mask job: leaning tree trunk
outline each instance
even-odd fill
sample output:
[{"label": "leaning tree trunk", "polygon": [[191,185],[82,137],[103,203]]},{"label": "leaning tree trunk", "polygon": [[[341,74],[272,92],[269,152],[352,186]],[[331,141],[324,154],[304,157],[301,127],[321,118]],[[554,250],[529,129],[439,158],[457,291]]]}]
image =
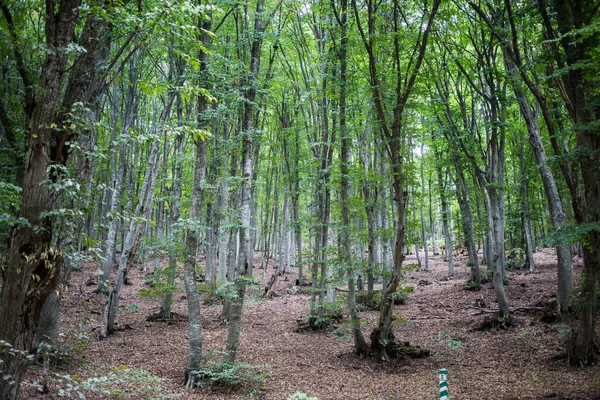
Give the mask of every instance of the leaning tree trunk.
[{"label": "leaning tree trunk", "polygon": [[159,141],[155,140],[152,144],[148,157],[148,164],[135,212],[128,228],[121,255],[115,285],[111,291],[106,303],[100,337],[105,338],[114,331],[114,325],[118,310],[121,289],[125,279],[125,271],[128,265],[132,249],[139,230],[139,225],[138,217],[144,214],[151,206],[154,188],[161,162],[158,151],[159,149]]},{"label": "leaning tree trunk", "polygon": [[[112,184],[109,189],[110,195],[108,213],[112,218],[109,222],[109,228],[105,244],[104,259],[101,270],[99,271],[97,292],[104,295],[108,295],[110,276],[115,257],[116,243],[119,219],[114,215],[117,211],[119,205],[118,199],[122,185],[126,172],[126,153],[127,143],[126,138],[133,121],[137,106],[137,91],[133,82],[129,87],[128,94],[125,100],[125,110],[123,116],[121,135],[119,139],[119,163],[117,169],[113,162],[112,175]],[[133,61],[130,65],[131,78],[134,83],[136,78],[134,74],[134,64]],[[116,99],[113,99],[114,103],[112,107],[117,108]]]}]

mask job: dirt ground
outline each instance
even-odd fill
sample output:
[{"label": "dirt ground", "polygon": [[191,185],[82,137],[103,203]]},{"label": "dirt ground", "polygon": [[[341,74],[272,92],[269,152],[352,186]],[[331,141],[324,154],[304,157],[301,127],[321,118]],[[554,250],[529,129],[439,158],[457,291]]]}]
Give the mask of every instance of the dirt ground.
[{"label": "dirt ground", "polygon": [[[77,376],[71,385],[108,369],[118,374],[131,368],[141,368],[163,379],[154,392],[135,391],[144,381],[123,382],[124,390],[110,395],[86,394],[87,398],[263,399],[284,400],[296,390],[323,399],[439,399],[438,376],[440,367],[448,369],[450,399],[600,399],[600,367],[575,368],[568,365],[564,350],[570,322],[541,322],[542,309],[553,301],[556,288],[556,259],[552,250],[543,248],[534,255],[539,273],[529,274],[524,271],[510,271],[507,293],[516,324],[508,330],[481,332],[471,330],[497,307],[491,282],[478,291],[465,290],[465,283],[469,273],[464,255],[455,257],[455,275],[447,280],[447,264],[438,256],[430,257],[430,272],[407,272],[403,284],[415,287],[404,305],[395,306],[394,332],[397,340],[431,350],[431,357],[405,360],[388,365],[358,358],[352,353],[352,336],[343,321],[339,323],[337,331],[298,333],[296,320],[308,314],[310,297],[306,294],[291,294],[287,289],[295,285],[297,270],[277,280],[277,297],[263,300],[258,293],[247,301],[244,310],[238,360],[250,364],[269,365],[261,370],[267,374],[261,387],[243,387],[235,390],[219,387],[184,389],[181,384],[187,353],[186,301],[183,293],[176,293],[173,309],[180,317],[173,323],[147,322],[146,317],[159,309],[160,299],[138,296],[138,290],[144,288],[143,273],[138,270],[129,272],[133,284],[124,288],[121,301],[123,308],[118,317],[120,331],[102,341],[95,339],[98,329],[93,326],[101,321],[104,298],[93,293],[95,272],[91,267],[73,274],[70,289],[63,298],[60,321],[61,330],[74,329],[86,319],[92,320],[81,330],[92,338],[87,346],[87,355],[59,374]],[[228,328],[218,321],[222,305],[202,305],[203,353],[217,359],[224,348]],[[28,373],[22,391],[23,399],[59,398],[59,376],[54,374],[47,394],[41,394],[31,383],[40,380],[41,370],[33,367]],[[366,339],[377,320],[377,312],[360,312]],[[576,282],[581,270],[581,260],[576,260],[574,272]],[[408,256],[405,264],[415,263],[415,256]],[[265,271],[255,268],[256,276],[262,278]],[[60,393],[76,397],[75,390]],[[273,273],[269,267],[267,278]]]}]

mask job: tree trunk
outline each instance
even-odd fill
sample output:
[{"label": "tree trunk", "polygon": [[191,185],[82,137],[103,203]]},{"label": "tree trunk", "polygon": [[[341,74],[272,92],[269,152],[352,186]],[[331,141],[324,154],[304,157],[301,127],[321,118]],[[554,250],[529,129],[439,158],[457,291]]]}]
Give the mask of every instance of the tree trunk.
[{"label": "tree trunk", "polygon": [[[201,323],[200,300],[196,285],[196,254],[200,232],[193,225],[200,222],[206,174],[206,142],[198,139],[195,141],[196,153],[189,222],[192,227],[186,228],[186,240],[184,264],[184,283],[188,306],[189,330],[188,355],[184,377],[184,383],[187,388],[195,387],[198,377],[193,373],[200,370],[202,359],[202,340]],[[199,112],[203,111],[201,100],[198,106]]]},{"label": "tree trunk", "polygon": [[[46,51],[39,82],[32,82],[33,76],[24,64],[18,37],[9,8],[3,3],[1,7],[11,36],[13,50],[25,92],[24,110],[26,115],[27,137],[26,155],[24,161],[23,187],[20,211],[18,217],[26,220],[30,224],[13,229],[7,265],[3,275],[3,283],[0,295],[0,338],[24,353],[0,354],[3,365],[2,373],[12,378],[0,380],[0,399],[14,399],[18,397],[20,384],[27,367],[26,353],[32,345],[43,303],[50,293],[54,291],[59,280],[62,255],[52,245],[54,218],[41,213],[54,211],[59,199],[54,190],[44,182],[57,182],[61,174],[50,165],[66,163],[65,141],[75,133],[64,129],[61,134],[54,127],[62,125],[64,113],[70,111],[75,102],[87,102],[91,97],[90,89],[98,58],[98,48],[88,47],[85,56],[80,56],[77,68],[67,69],[69,52],[63,50],[73,43],[75,27],[79,14],[80,0],[65,0],[47,7],[43,16]],[[94,35],[103,31],[99,27],[87,23],[96,21],[90,17],[84,28],[84,32],[93,33],[90,39],[97,39]],[[67,74],[69,79],[61,107],[59,103]]]},{"label": "tree trunk", "polygon": [[[120,189],[123,187],[122,183],[125,178],[127,166],[127,141],[129,129],[133,123],[133,119],[137,112],[137,87],[133,84],[136,78],[135,65],[132,61],[130,64],[130,76],[132,83],[129,87],[125,101],[125,108],[123,113],[121,134],[119,140],[119,155],[118,170],[116,167],[116,162],[112,162],[112,184],[108,190],[110,194],[108,213],[113,218],[108,222],[109,228],[105,244],[104,258],[105,258],[98,276],[98,284],[97,293],[107,295],[109,291],[109,283],[111,272],[115,258],[116,244],[118,229],[119,218],[114,215],[118,210]],[[114,110],[117,110],[116,97],[113,106]],[[116,159],[116,154],[111,157]]]},{"label": "tree trunk", "polygon": [[455,156],[456,183],[457,185],[457,196],[462,219],[463,230],[465,237],[469,259],[468,265],[469,265],[471,272],[470,281],[477,287],[479,287],[481,282],[480,269],[474,233],[474,224],[469,193],[469,189],[463,173],[458,161]]},{"label": "tree trunk", "polygon": [[438,164],[443,161],[439,158],[439,154],[436,155],[438,165],[436,167],[439,185],[441,206],[442,208],[442,225],[445,247],[445,258],[448,264],[448,275],[449,277],[453,276],[453,243],[450,230],[449,229],[449,216],[448,203],[446,195],[446,181],[443,176],[442,167]]},{"label": "tree trunk", "polygon": [[[180,210],[182,187],[182,173],[184,150],[184,135],[180,134],[175,138],[174,145],[176,152],[173,175],[174,182],[173,191],[173,205],[170,222],[171,226],[168,231],[170,239],[177,236],[177,229],[173,229],[173,225],[178,223],[180,216]],[[172,247],[169,252],[169,268],[167,276],[167,291],[164,295],[159,313],[159,317],[164,320],[170,320],[172,317],[171,309],[175,276],[176,276],[177,264],[176,250]],[[179,93],[177,96],[177,107],[178,123],[181,124],[183,120],[182,116],[181,99]]]},{"label": "tree trunk", "polygon": [[429,255],[427,237],[424,212],[425,190],[424,167],[424,144],[421,144],[421,158],[420,167],[421,189],[420,209],[421,223],[421,237],[423,242],[424,248],[424,268],[425,272],[429,272]]},{"label": "tree trunk", "polygon": [[[112,290],[106,303],[100,335],[100,338],[105,338],[114,331],[114,325],[118,311],[121,289],[125,279],[125,271],[128,265],[135,241],[139,232],[139,226],[138,217],[144,215],[151,206],[154,188],[160,167],[161,160],[158,153],[159,147],[159,141],[155,140],[149,153],[148,158],[148,165],[133,218],[130,222],[127,232],[120,259],[116,282]],[[165,109],[166,114],[169,110]]]}]

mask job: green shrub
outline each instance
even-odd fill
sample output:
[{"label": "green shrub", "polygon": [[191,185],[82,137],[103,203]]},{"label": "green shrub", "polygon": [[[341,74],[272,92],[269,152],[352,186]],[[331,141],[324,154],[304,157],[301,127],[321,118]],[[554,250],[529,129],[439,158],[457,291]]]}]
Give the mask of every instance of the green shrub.
[{"label": "green shrub", "polygon": [[[58,387],[58,397],[67,398],[85,399],[87,395],[95,395],[104,398],[133,399],[172,399],[181,395],[165,391],[162,384],[165,379],[154,375],[144,369],[122,364],[115,366],[101,366],[100,370],[90,376],[81,376],[67,374],[63,375],[54,373],[49,376],[49,381]],[[27,384],[43,391],[45,386],[37,382]]]},{"label": "green shrub", "polygon": [[50,368],[56,370],[66,370],[82,362],[88,352],[88,346],[93,336],[89,332],[89,325],[90,321],[86,320],[77,326],[61,330],[52,344],[41,342],[36,350],[38,355],[43,359],[47,361]]},{"label": "green shrub", "polygon": [[222,361],[218,362],[210,361],[201,370],[192,372],[200,378],[199,382],[199,386],[225,386],[229,387],[244,386],[255,387],[263,384],[265,377],[265,369],[270,367],[267,365],[253,365],[245,363],[240,363],[232,364]]}]

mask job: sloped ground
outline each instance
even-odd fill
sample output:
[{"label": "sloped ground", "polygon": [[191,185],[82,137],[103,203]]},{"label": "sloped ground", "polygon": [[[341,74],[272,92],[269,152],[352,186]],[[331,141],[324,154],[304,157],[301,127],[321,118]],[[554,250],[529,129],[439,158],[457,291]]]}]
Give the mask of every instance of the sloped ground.
[{"label": "sloped ground", "polygon": [[[465,257],[456,256],[455,275],[446,281],[447,267],[438,255],[429,260],[431,272],[406,272],[404,284],[416,288],[405,305],[396,306],[395,315],[405,322],[395,323],[396,338],[431,350],[431,357],[383,365],[371,360],[362,360],[353,355],[351,338],[342,321],[336,335],[326,332],[296,333],[296,320],[308,313],[309,295],[287,294],[286,289],[295,283],[296,272],[278,279],[276,297],[267,300],[256,297],[245,305],[238,360],[252,364],[270,364],[262,389],[252,392],[253,388],[230,389],[209,387],[191,390],[180,388],[187,355],[186,301],[181,292],[177,294],[173,310],[181,316],[175,323],[146,322],[145,317],[158,310],[159,299],[138,297],[138,290],[144,287],[141,271],[130,271],[133,285],[124,287],[121,303],[124,308],[118,319],[122,329],[104,341],[91,340],[84,360],[66,372],[84,379],[108,368],[118,373],[127,368],[120,365],[142,368],[165,379],[158,387],[163,397],[177,393],[181,399],[285,399],[296,390],[321,399],[438,399],[438,368],[447,368],[451,399],[600,399],[600,367],[576,368],[568,366],[567,360],[559,357],[565,350],[564,338],[569,325],[539,322],[543,307],[552,301],[556,288],[556,265],[552,250],[544,249],[535,254],[539,274],[511,271],[507,292],[511,307],[515,312],[516,325],[507,331],[476,332],[471,330],[497,307],[491,282],[478,291],[466,291],[465,284],[468,274]],[[73,274],[71,288],[64,298],[60,322],[63,329],[78,326],[86,317],[100,322],[104,299],[92,293],[96,286],[86,284],[95,273],[90,269]],[[219,323],[220,305],[204,306],[203,311],[203,352],[218,358],[225,342],[228,328]],[[58,384],[53,382],[48,394],[39,394],[32,386],[24,385],[21,398],[57,398]],[[377,312],[361,312],[366,338],[377,320]],[[31,382],[39,379],[41,371],[34,369],[28,373],[26,380]],[[136,389],[145,384],[138,381],[122,384],[123,389]],[[139,391],[128,398],[162,398],[158,395],[144,397]],[[88,398],[112,398],[108,395],[88,395]],[[408,256],[406,264],[415,263],[415,257]],[[582,268],[578,262],[574,274],[578,276]],[[84,329],[97,333],[92,323]],[[254,273],[262,278],[264,271],[257,269]],[[120,398],[129,397],[124,391]]]}]

